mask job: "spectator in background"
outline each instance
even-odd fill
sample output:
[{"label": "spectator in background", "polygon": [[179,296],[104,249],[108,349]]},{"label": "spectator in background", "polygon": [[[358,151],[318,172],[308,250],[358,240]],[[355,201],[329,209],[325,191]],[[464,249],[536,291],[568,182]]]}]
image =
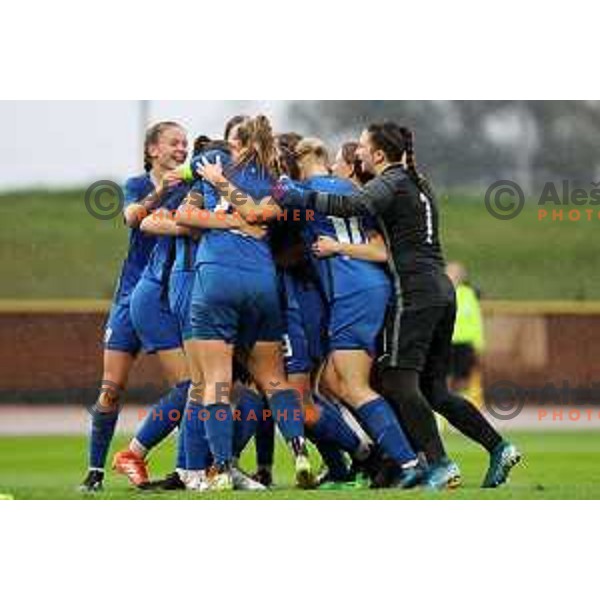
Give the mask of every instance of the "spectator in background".
[{"label": "spectator in background", "polygon": [[447,274],[455,286],[457,302],[457,313],[451,349],[451,357],[448,376],[450,389],[463,394],[479,408],[483,405],[483,398],[481,368],[481,357],[484,347],[483,323],[480,305],[480,293],[468,281],[468,275],[464,265],[458,262],[450,262],[447,266]]}]

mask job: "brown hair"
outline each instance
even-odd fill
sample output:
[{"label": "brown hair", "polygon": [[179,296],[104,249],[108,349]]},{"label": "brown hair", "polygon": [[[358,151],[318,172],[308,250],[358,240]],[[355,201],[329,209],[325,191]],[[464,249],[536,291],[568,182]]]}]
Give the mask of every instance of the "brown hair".
[{"label": "brown hair", "polygon": [[277,142],[280,147],[284,147],[294,152],[298,143],[303,139],[303,136],[295,132],[287,132],[276,135]]},{"label": "brown hair", "polygon": [[225,125],[224,132],[224,140],[227,141],[231,132],[234,127],[250,118],[245,115],[235,115],[228,120]]},{"label": "brown hair", "polygon": [[359,181],[362,186],[373,178],[372,174],[367,172],[363,169],[362,162],[357,156],[358,143],[354,141],[350,141],[342,144],[341,151],[342,157],[345,163],[352,167],[352,172],[350,177],[354,177]]},{"label": "brown hair", "polygon": [[244,149],[239,163],[251,160],[255,160],[258,165],[262,167],[273,176],[278,177],[282,172],[278,154],[276,142],[270,121],[265,115],[258,115],[255,117],[247,119],[238,124],[237,135]]},{"label": "brown hair", "polygon": [[167,129],[174,128],[178,128],[183,130],[183,127],[178,123],[171,121],[163,121],[155,124],[148,128],[145,135],[144,144],[144,170],[149,173],[152,168],[152,159],[149,154],[149,147],[159,142],[160,137]]}]

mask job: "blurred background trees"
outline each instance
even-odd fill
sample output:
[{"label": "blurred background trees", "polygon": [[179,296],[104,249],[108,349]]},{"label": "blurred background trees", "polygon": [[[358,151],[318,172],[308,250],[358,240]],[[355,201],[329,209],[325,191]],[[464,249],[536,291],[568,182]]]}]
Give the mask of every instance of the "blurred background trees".
[{"label": "blurred background trees", "polygon": [[589,188],[592,180],[600,180],[600,102],[594,101],[302,101],[289,103],[288,112],[290,121],[297,124],[301,133],[318,135],[336,142],[356,138],[362,127],[373,120],[394,119],[415,129],[418,161],[439,188],[445,189],[458,187],[479,188],[497,179],[514,179],[528,192],[539,192],[547,179],[567,179]]}]

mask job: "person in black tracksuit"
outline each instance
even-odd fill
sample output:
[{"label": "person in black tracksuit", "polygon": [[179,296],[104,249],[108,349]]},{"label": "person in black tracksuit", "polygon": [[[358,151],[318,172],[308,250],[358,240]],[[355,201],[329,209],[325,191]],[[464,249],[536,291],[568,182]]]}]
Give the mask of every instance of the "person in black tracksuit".
[{"label": "person in black tracksuit", "polygon": [[389,253],[389,268],[395,292],[383,334],[384,352],[378,364],[384,396],[394,403],[414,447],[425,454],[430,465],[429,480],[431,487],[450,487],[458,484],[460,476],[455,465],[448,460],[435,421],[432,408],[468,437],[479,443],[490,452],[491,460],[483,485],[492,488],[505,482],[510,470],[522,457],[517,449],[502,438],[476,408],[464,398],[449,391],[446,378],[456,311],[455,289],[445,273],[445,263],[439,237],[439,216],[434,196],[427,182],[416,170],[412,131],[391,122],[371,125],[362,133],[357,153],[364,166],[377,175],[363,189],[349,196],[303,192],[284,185],[280,203],[289,206],[301,206],[334,216],[371,215],[375,217],[384,236]]}]

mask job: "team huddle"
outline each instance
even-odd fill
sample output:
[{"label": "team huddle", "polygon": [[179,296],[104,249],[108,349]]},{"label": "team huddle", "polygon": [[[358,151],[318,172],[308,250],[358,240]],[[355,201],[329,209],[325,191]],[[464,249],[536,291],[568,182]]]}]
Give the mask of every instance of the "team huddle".
[{"label": "team huddle", "polygon": [[[412,131],[393,122],[375,123],[365,129],[357,142],[347,142],[333,158],[323,141],[291,133],[275,134],[267,117],[239,115],[227,121],[222,141],[198,135],[190,153],[186,131],[176,122],[159,122],[147,131],[144,150],[144,173],[125,182],[124,220],[130,231],[129,244],[106,326],[102,388],[92,412],[88,472],[80,490],[93,492],[103,489],[104,471],[130,369],[140,352],[156,353],[170,389],[149,411],[126,449],[115,454],[112,467],[140,489],[185,489],[193,491],[262,490],[272,487],[276,429],[286,442],[298,487],[328,489],[375,487],[446,489],[461,485],[460,467],[448,457],[435,420],[434,411],[489,452],[490,460],[482,487],[501,486],[522,456],[515,446],[503,439],[473,404],[448,389],[447,378],[456,309],[455,291],[445,272],[436,204],[429,182],[417,171]],[[161,480],[149,479],[147,454],[178,429],[174,471]],[[250,476],[238,467],[239,456],[253,439],[256,453],[256,471]],[[308,439],[326,467],[317,474],[310,459]]]}]

